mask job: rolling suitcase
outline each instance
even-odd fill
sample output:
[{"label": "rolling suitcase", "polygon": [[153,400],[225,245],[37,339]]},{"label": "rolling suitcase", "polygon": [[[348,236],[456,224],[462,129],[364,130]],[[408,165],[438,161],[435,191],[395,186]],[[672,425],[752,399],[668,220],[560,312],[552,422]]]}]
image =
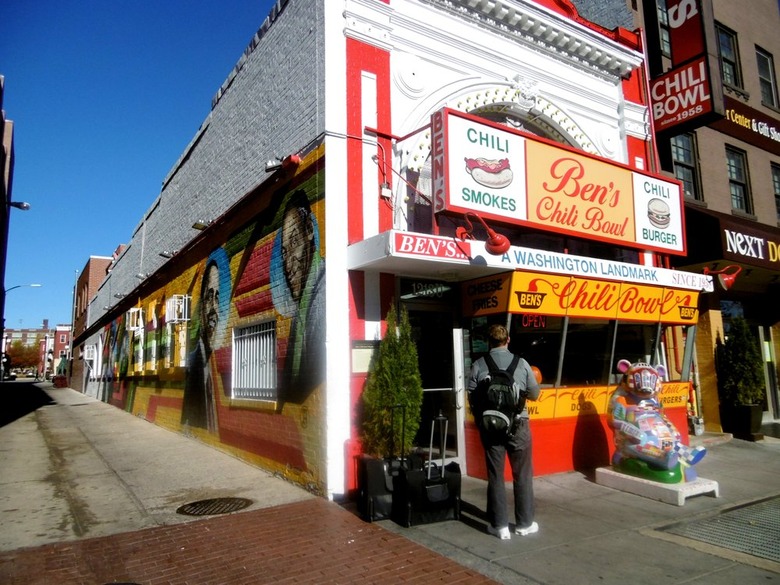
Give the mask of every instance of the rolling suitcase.
[{"label": "rolling suitcase", "polygon": [[[393,479],[392,517],[395,522],[406,527],[443,521],[460,519],[461,474],[459,465],[454,462],[445,465],[445,452],[448,421],[441,413],[432,421],[428,460],[421,469],[407,469],[402,467]],[[439,430],[440,462],[433,460],[433,448],[435,432],[437,425]]]}]

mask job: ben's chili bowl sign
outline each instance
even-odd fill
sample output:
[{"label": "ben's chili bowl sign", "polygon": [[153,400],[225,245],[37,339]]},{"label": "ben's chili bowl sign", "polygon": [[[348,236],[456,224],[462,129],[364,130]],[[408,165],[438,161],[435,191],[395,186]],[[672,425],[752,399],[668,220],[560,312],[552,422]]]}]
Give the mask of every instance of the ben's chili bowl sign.
[{"label": "ben's chili bowl sign", "polygon": [[685,254],[685,245],[680,182],[637,172],[619,164],[580,153],[469,115],[444,108],[432,115],[432,167],[435,211],[476,212],[485,217],[511,223],[530,225],[546,231],[553,231],[648,250]]},{"label": "ben's chili bowl sign", "polygon": [[698,317],[698,292],[685,290],[553,275],[540,273],[514,272],[512,280],[508,311],[514,313],[535,313],[559,316],[601,318],[645,322],[659,322],[677,324],[695,324]]}]

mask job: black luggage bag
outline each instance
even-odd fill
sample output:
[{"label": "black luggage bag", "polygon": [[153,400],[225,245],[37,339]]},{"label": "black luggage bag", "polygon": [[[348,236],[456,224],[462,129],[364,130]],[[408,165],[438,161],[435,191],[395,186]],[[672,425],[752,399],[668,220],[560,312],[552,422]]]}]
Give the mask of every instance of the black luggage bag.
[{"label": "black luggage bag", "polygon": [[[358,497],[358,510],[362,518],[369,522],[391,518],[394,487],[395,479],[402,469],[420,469],[422,465],[422,457],[397,457],[393,436],[391,439],[390,456],[385,458],[377,458],[365,456],[359,460],[358,477],[359,492]],[[395,427],[393,423],[396,410],[402,410],[402,445],[405,434],[406,416],[405,408],[399,405],[391,408],[391,429]]]},{"label": "black luggage bag", "polygon": [[[440,414],[432,423],[428,461],[424,465],[422,469],[413,469],[401,468],[393,478],[392,517],[394,521],[404,527],[460,519],[461,473],[459,465],[454,462],[444,465],[448,419]],[[435,430],[437,424],[439,428],[441,461],[433,461],[433,446]]]}]

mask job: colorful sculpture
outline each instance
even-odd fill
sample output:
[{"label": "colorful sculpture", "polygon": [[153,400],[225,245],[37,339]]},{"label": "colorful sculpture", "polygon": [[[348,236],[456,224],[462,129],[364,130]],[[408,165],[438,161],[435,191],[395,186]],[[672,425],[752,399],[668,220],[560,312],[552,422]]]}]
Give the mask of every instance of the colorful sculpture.
[{"label": "colorful sculpture", "polygon": [[611,396],[609,404],[609,422],[614,431],[614,442],[616,449],[612,459],[613,468],[618,471],[664,483],[675,483],[697,479],[693,466],[703,458],[707,450],[703,447],[691,447],[682,443],[680,434],[672,422],[664,414],[659,397],[666,368],[661,365],[655,367],[643,362],[632,363],[625,359],[618,361],[617,370],[623,374],[620,384]]}]

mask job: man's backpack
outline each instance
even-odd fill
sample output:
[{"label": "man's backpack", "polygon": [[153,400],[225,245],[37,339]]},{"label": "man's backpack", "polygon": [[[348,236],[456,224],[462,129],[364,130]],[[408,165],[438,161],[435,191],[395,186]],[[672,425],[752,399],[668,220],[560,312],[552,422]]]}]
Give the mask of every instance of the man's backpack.
[{"label": "man's backpack", "polygon": [[498,368],[491,356],[488,354],[483,356],[489,371],[489,375],[479,383],[475,391],[479,412],[474,412],[478,423],[483,431],[496,438],[501,438],[511,434],[514,416],[523,410],[525,403],[525,397],[520,395],[516,388],[514,373],[521,357],[515,355],[509,367],[505,370]]}]

